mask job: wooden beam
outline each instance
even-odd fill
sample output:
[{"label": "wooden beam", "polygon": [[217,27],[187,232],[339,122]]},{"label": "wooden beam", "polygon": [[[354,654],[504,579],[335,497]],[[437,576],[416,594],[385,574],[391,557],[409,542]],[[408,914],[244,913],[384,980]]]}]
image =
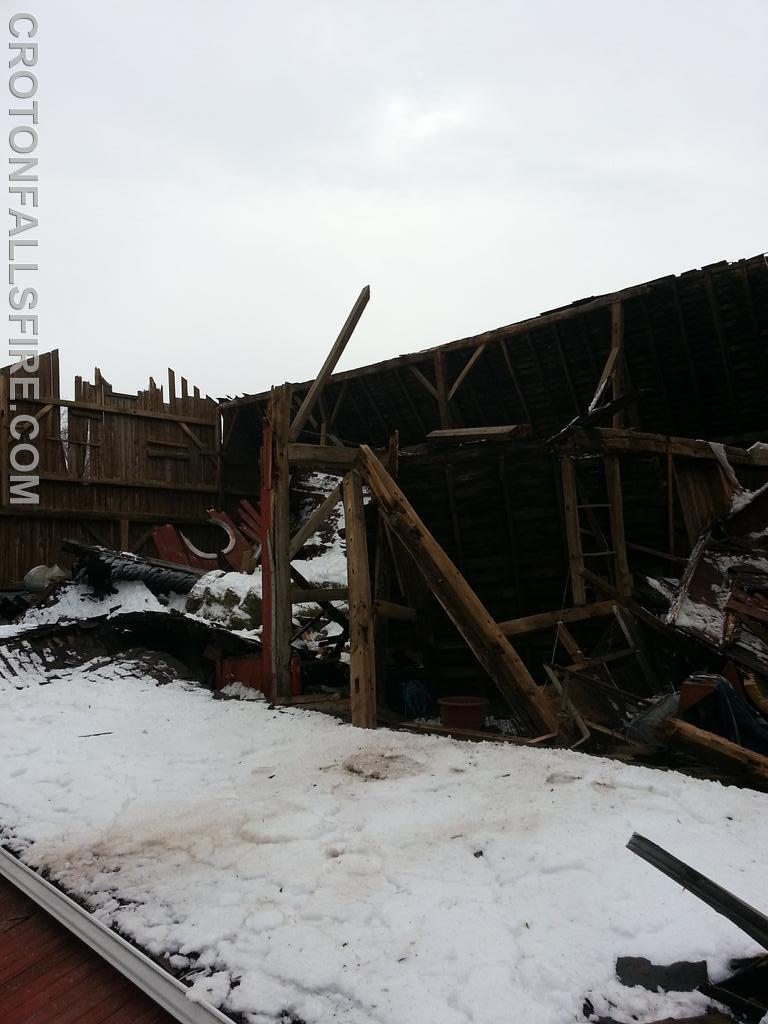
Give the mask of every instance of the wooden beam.
[{"label": "wooden beam", "polygon": [[480,663],[509,702],[537,725],[543,725],[546,732],[558,732],[559,728],[556,711],[544,697],[517,653],[499,629],[482,603],[454,564],[436,541],[370,448],[364,445],[361,449],[364,469],[369,485],[392,531],[414,561],[435,596],[460,632]]},{"label": "wooden beam", "polygon": [[289,547],[289,555],[291,559],[295,558],[308,539],[316,533],[318,528],[326,519],[330,513],[342,499],[341,485],[337,485],[310,515],[291,539]]},{"label": "wooden beam", "polygon": [[535,614],[499,623],[499,629],[508,637],[512,637],[542,631],[551,628],[559,623],[571,623],[611,615],[615,606],[615,601],[604,601],[596,603],[548,612]]},{"label": "wooden beam", "polygon": [[623,505],[623,497],[619,459],[616,455],[604,457],[604,464],[608,498],[612,545],[614,553],[614,559],[617,587],[622,594],[629,596],[632,592],[632,578],[628,564],[625,535]]},{"label": "wooden beam", "polygon": [[357,448],[342,448],[325,445],[318,445],[299,443],[289,443],[287,447],[288,460],[292,465],[310,468],[321,468],[331,472],[337,472],[344,473],[359,461],[359,452]]},{"label": "wooden beam", "polygon": [[427,441],[434,443],[453,443],[467,441],[478,441],[501,442],[531,438],[531,428],[526,424],[513,424],[505,426],[461,428],[433,430],[427,434]]},{"label": "wooden beam", "polygon": [[625,607],[638,619],[657,631],[667,635],[670,628],[658,618],[646,610],[632,598],[622,594],[607,580],[584,568],[582,574],[585,580],[597,591],[604,594]]},{"label": "wooden beam", "polygon": [[289,440],[293,441],[297,439],[309,416],[319,396],[323,391],[348,343],[357,324],[370,298],[370,286],[365,286],[362,290],[326,359],[318,375],[311,385],[290,427],[290,433]]},{"label": "wooden beam", "polygon": [[583,605],[587,603],[583,572],[584,566],[579,515],[574,461],[567,455],[560,459],[564,515],[566,530],[566,537],[570,570],[570,579],[574,605]]},{"label": "wooden beam", "polygon": [[670,743],[684,747],[711,761],[725,765],[734,770],[742,772],[759,781],[764,785],[768,785],[768,758],[715,734],[695,726],[678,718],[668,718],[661,723],[658,733]]},{"label": "wooden beam", "polygon": [[612,347],[609,353],[598,383],[595,393],[588,407],[588,412],[592,412],[596,410],[601,403],[602,397],[607,385],[611,380],[618,359],[621,351]]},{"label": "wooden beam", "polygon": [[93,414],[109,414],[140,419],[149,419],[178,422],[181,417],[188,423],[192,423],[210,428],[215,425],[219,412],[218,404],[209,399],[212,413],[210,418],[198,418],[176,413],[168,413],[136,407],[128,407],[116,405],[112,406],[75,400],[67,400],[48,396],[44,398],[35,399],[30,397],[25,397],[22,402],[34,405],[45,406],[49,405],[69,409],[73,415],[89,416]]},{"label": "wooden beam", "polygon": [[350,692],[352,725],[364,728],[376,728],[376,695],[374,629],[362,485],[362,479],[358,470],[353,469],[344,477],[343,484],[349,596],[350,646]]},{"label": "wooden beam", "polygon": [[[708,441],[685,438],[674,437],[633,430],[595,427],[585,428],[575,427],[570,432],[572,446],[579,449],[609,452],[665,455],[669,452],[676,456],[717,461]],[[730,464],[768,466],[768,453],[762,451],[748,452],[741,448],[725,445],[724,450]]]},{"label": "wooden beam", "polygon": [[448,401],[451,401],[485,350],[487,342],[482,342],[474,351],[470,356],[461,372],[451,387],[448,394]]},{"label": "wooden beam", "polygon": [[275,696],[284,699],[291,695],[291,671],[292,601],[289,548],[290,544],[289,519],[289,482],[290,466],[288,457],[292,386],[286,384],[273,390],[269,421],[272,427],[272,458],[271,517],[269,539],[272,597],[271,607],[272,621],[272,666]]},{"label": "wooden beam", "polygon": [[216,456],[209,450],[207,450],[204,444],[191,429],[186,423],[180,420],[178,424],[182,430],[189,438],[202,454],[209,458],[214,466],[218,469],[219,461]]},{"label": "wooden beam", "polygon": [[575,639],[562,621],[558,621],[556,628],[556,635],[558,640],[571,658],[573,663],[569,668],[583,668],[586,660],[583,653]]}]

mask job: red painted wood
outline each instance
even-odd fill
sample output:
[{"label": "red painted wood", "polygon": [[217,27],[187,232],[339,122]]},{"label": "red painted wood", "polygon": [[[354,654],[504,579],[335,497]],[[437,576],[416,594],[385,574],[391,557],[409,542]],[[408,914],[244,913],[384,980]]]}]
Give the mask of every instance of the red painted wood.
[{"label": "red painted wood", "polygon": [[51,918],[7,881],[0,879],[0,1024],[175,1024],[175,1020],[66,929]]}]

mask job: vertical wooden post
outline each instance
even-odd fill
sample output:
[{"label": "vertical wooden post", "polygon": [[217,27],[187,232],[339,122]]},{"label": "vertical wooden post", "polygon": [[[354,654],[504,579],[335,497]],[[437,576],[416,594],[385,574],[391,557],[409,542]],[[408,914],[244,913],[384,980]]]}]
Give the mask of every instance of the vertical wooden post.
[{"label": "vertical wooden post", "polygon": [[270,549],[267,553],[271,563],[272,665],[275,699],[288,700],[291,693],[291,655],[290,644],[292,629],[291,579],[290,572],[289,473],[288,449],[291,409],[291,385],[285,384],[272,390],[270,413],[272,432],[271,498]]},{"label": "vertical wooden post", "polygon": [[434,355],[436,382],[441,428],[446,429],[452,426],[448,394],[447,380],[444,353],[438,350]]},{"label": "vertical wooden post", "polygon": [[614,552],[614,562],[616,574],[616,585],[620,593],[626,596],[630,596],[632,592],[632,579],[628,564],[625,537],[623,509],[623,496],[621,484],[619,457],[605,455],[604,462],[608,498],[612,545]]},{"label": "vertical wooden post", "polygon": [[126,518],[120,518],[119,523],[119,546],[121,551],[127,552],[130,550],[129,545],[129,520]]},{"label": "vertical wooden post", "polygon": [[350,645],[350,688],[352,725],[365,728],[376,728],[376,698],[374,630],[361,474],[356,470],[351,470],[344,478],[343,484],[349,601]]},{"label": "vertical wooden post", "polygon": [[[612,396],[614,400],[621,398],[623,385],[622,374],[624,358],[623,347],[623,309],[621,301],[616,301],[611,304],[611,350],[616,352],[612,376]],[[624,410],[618,410],[613,417],[612,424],[614,428],[624,427]]]},{"label": "vertical wooden post", "polygon": [[584,567],[578,507],[578,501],[574,463],[570,456],[566,455],[561,458],[561,472],[565,526],[570,569],[571,586],[574,605],[583,605],[587,604],[585,583],[582,571]]}]

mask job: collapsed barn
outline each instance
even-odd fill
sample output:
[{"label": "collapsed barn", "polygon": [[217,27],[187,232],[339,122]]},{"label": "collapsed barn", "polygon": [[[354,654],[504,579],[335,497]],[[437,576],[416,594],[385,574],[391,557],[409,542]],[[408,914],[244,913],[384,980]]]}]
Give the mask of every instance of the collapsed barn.
[{"label": "collapsed barn", "polygon": [[[19,403],[46,425],[39,512],[15,515],[2,482],[5,588],[13,588],[34,563],[60,561],[63,541],[83,557],[83,545],[151,555],[199,574],[220,565],[261,575],[259,649],[238,662],[239,681],[259,687],[274,701],[305,703],[348,714],[354,724],[372,728],[378,721],[472,738],[569,745],[651,762],[661,756],[704,775],[741,778],[763,788],[768,781],[768,632],[768,404],[768,266],[761,256],[665,278],[553,310],[528,321],[340,374],[333,372],[369,299],[364,288],[316,379],[217,403],[177,387],[170,371],[168,401],[154,384],[138,396],[116,395],[99,375],[93,385],[79,382],[73,403],[60,400],[55,353],[47,358],[48,385],[38,400]],[[342,502],[347,579],[320,585],[297,563]],[[315,681],[335,677],[345,683],[329,697]],[[215,550],[215,530],[228,533],[223,559]],[[215,683],[224,683],[219,647]],[[487,705],[498,728],[485,726]],[[433,721],[440,701],[443,725]]]}]

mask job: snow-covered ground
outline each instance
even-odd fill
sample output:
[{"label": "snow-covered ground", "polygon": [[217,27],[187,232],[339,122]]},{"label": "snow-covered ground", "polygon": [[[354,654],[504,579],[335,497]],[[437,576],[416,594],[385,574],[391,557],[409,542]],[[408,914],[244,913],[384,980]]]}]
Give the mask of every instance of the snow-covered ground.
[{"label": "snow-covered ground", "polygon": [[581,755],[352,728],[310,711],[272,709],[264,702],[214,699],[208,692],[179,682],[160,687],[147,677],[119,676],[85,666],[50,685],[0,691],[0,817],[6,840],[25,848],[23,858],[84,899],[96,914],[194,980],[194,991],[258,1024],[299,1019],[311,1024],[491,1024],[516,1020],[550,1024],[581,1021],[585,995],[600,1013],[643,1021],[703,1007],[702,997],[623,989],[613,975],[617,955],[644,955],[658,963],[707,957],[714,977],[725,969],[727,958],[759,951],[743,933],[623,848],[632,831],[644,833],[759,907],[768,906],[764,853],[767,800],[763,795]]}]

